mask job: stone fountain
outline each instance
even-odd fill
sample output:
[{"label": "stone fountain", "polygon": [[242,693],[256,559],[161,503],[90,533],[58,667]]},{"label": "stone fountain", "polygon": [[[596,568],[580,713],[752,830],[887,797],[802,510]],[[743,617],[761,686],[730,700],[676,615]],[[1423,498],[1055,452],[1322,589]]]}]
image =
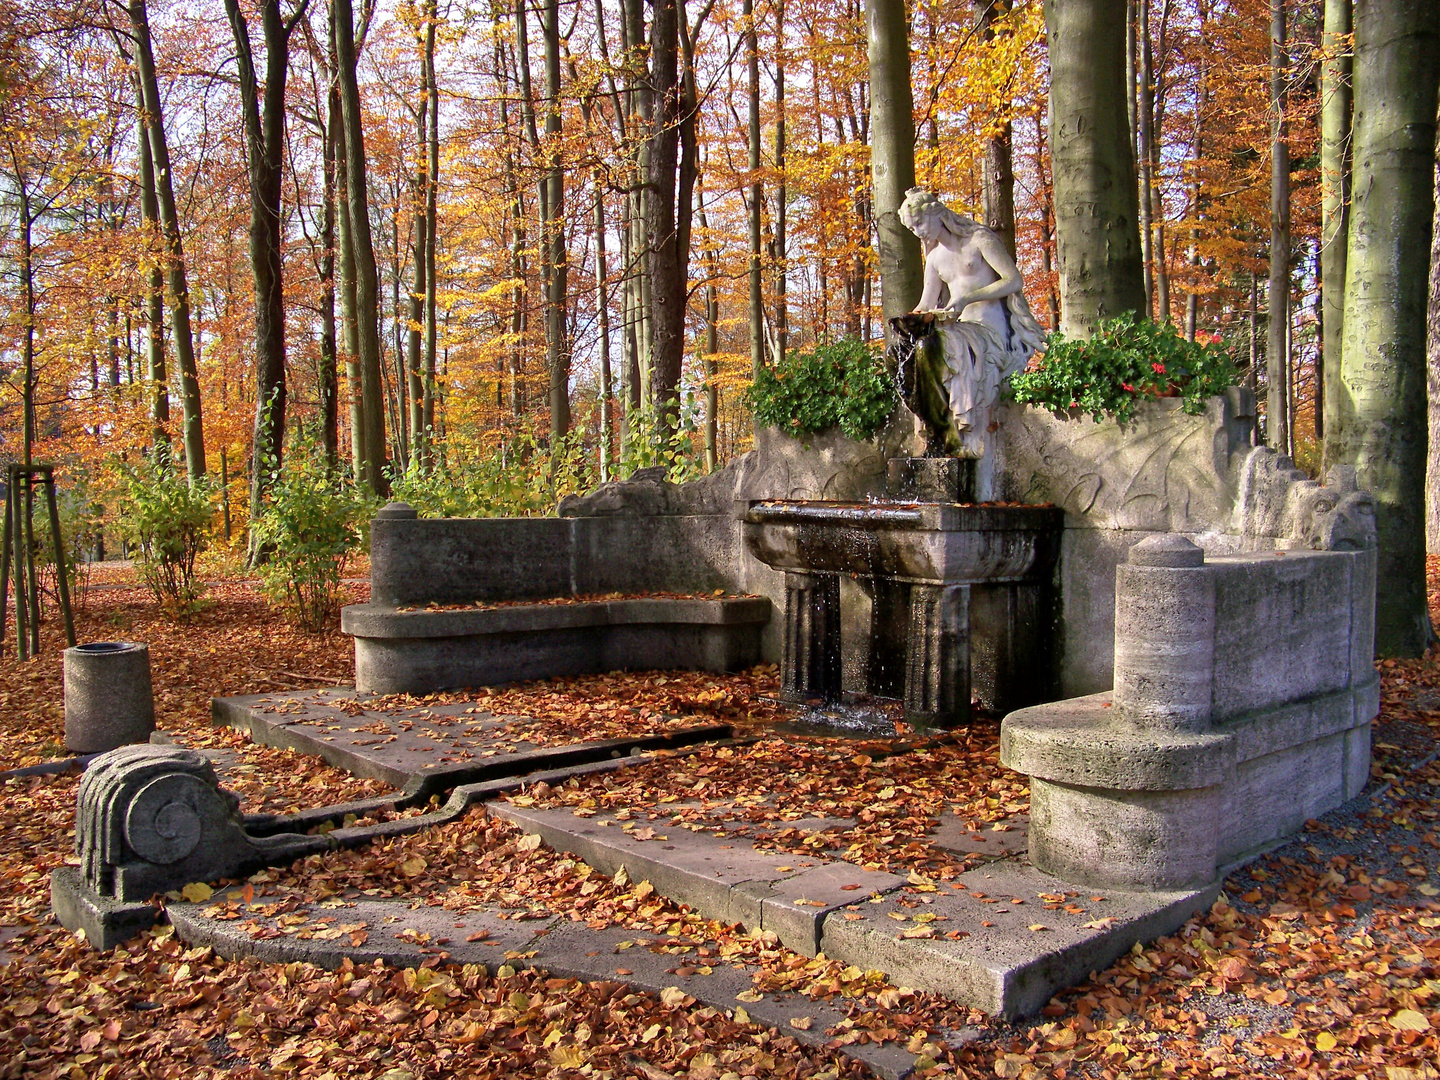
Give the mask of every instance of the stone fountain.
[{"label": "stone fountain", "polygon": [[[868,646],[864,685],[870,695],[903,698],[906,719],[922,727],[946,727],[968,720],[973,692],[990,708],[1007,710],[1053,698],[1053,578],[1064,515],[1058,508],[974,502],[987,462],[991,414],[1003,380],[1023,366],[1043,336],[1024,299],[1019,272],[992,233],[917,190],[909,195],[901,218],[926,244],[926,284],[918,312],[893,320],[890,354],[904,401],[928,429],[929,456],[889,461],[889,501],[863,503],[812,500],[750,501],[744,512],[745,539],[751,555],[785,574],[782,694],[793,701],[834,700],[840,696],[844,641],[863,640]],[[868,625],[842,627],[841,575],[852,578],[869,598]]]}]

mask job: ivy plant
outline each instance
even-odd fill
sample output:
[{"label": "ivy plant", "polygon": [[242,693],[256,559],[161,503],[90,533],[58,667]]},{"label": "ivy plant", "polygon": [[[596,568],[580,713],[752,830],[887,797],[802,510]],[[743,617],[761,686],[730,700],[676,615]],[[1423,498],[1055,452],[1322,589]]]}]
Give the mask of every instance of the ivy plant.
[{"label": "ivy plant", "polygon": [[1235,383],[1236,363],[1229,351],[1214,340],[1190,342],[1180,335],[1173,324],[1152,322],[1129,312],[1101,322],[1090,339],[1067,338],[1052,332],[1038,367],[1010,377],[1013,400],[1042,406],[1059,415],[1078,409],[1089,413],[1097,422],[1106,416],[1123,424],[1133,417],[1137,402],[1151,397],[1179,396],[1184,412],[1194,415],[1204,410],[1206,400]]},{"label": "ivy plant", "polygon": [[846,338],[834,343],[818,344],[809,352],[792,352],[775,365],[762,367],[746,396],[758,424],[777,428],[799,439],[838,427],[847,437],[861,441],[871,439],[883,426],[894,410],[898,397],[895,384],[880,352],[855,338]]}]

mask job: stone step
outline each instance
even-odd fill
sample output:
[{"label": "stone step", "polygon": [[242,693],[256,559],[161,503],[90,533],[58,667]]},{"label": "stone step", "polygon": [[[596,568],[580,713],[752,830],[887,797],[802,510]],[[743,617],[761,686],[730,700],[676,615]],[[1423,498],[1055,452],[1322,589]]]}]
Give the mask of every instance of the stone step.
[{"label": "stone step", "polygon": [[[1134,945],[1171,932],[1215,900],[1221,885],[1173,893],[1102,893],[1061,882],[1016,857],[999,857],[946,883],[862,869],[850,863],[760,850],[739,837],[698,833],[676,824],[646,823],[630,829],[610,815],[578,817],[569,809],[537,809],[494,800],[486,811],[611,875],[622,869],[635,881],[648,880],[659,893],[708,917],[774,932],[788,948],[884,972],[893,983],[940,994],[1008,1020],[1037,1012],[1055,993],[1107,966]],[[1007,831],[1001,855],[1023,848],[1023,827]]]}]

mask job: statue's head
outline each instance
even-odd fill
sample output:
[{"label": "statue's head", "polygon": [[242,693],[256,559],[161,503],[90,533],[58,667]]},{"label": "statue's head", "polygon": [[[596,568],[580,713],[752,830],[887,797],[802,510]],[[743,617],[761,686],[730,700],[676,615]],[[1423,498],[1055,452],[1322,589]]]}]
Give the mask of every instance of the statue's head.
[{"label": "statue's head", "polygon": [[939,239],[937,229],[944,228],[962,239],[981,226],[971,218],[950,209],[932,192],[919,187],[909,189],[898,213],[901,222],[909,229],[927,243]]}]

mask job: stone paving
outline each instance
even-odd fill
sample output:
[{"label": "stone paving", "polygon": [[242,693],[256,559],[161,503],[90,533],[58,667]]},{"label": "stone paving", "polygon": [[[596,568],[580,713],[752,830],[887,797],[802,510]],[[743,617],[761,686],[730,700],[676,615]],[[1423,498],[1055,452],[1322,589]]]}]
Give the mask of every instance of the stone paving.
[{"label": "stone paving", "polygon": [[570,739],[551,746],[542,721],[512,716],[497,716],[473,701],[385,697],[342,688],[213,699],[212,712],[215,721],[246,731],[254,742],[312,754],[357,776],[378,779],[412,795],[439,793],[460,784],[656,748],[730,737],[732,730],[728,725],[696,725],[690,720],[659,717],[638,728],[634,738],[602,740]]}]

